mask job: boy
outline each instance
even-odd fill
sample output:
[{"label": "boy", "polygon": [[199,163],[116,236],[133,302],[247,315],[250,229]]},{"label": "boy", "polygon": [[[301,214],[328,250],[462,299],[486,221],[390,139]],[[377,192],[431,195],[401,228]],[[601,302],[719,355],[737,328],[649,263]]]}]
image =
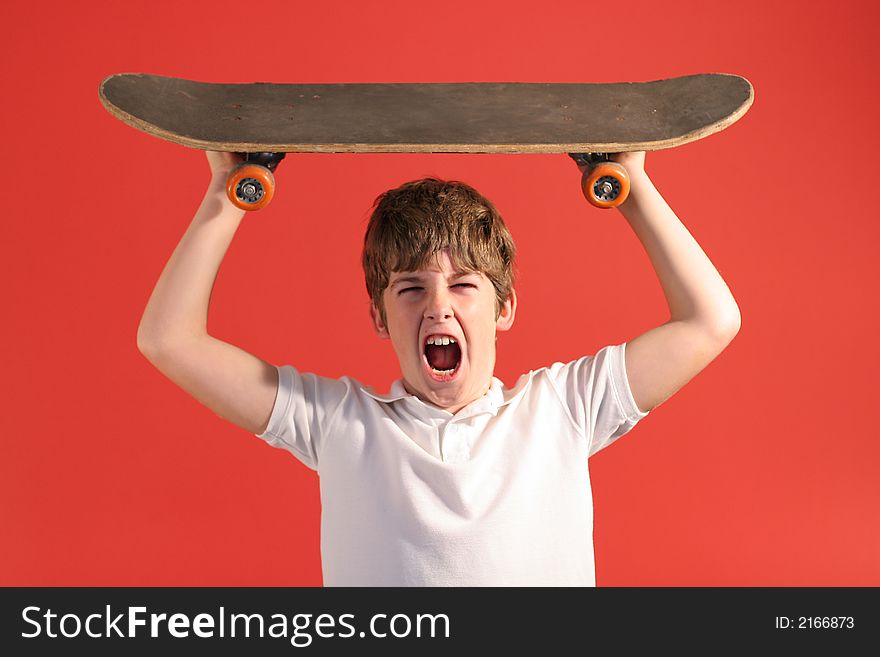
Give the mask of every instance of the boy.
[{"label": "boy", "polygon": [[379,337],[391,340],[403,375],[384,396],[346,377],[336,380],[269,364],[206,333],[206,319],[213,280],[243,214],[227,201],[223,185],[236,156],[208,153],[213,176],[206,198],[158,281],[139,328],[138,348],[160,371],[215,412],[273,445],[287,450],[320,475],[322,565],[325,586],[419,586],[594,585],[592,505],[587,458],[620,437],[711,362],[739,331],[739,311],[730,291],[703,251],[663,200],[644,171],[644,152],[615,156],[631,176],[631,195],[619,209],[646,249],[671,309],[669,321],[624,344],[607,346],[594,355],[529,372],[508,389],[494,375],[496,332],[510,330],[518,307],[513,282],[514,243],[493,205],[468,185],[427,179],[406,184],[379,196],[366,233],[363,258],[372,322]]}]

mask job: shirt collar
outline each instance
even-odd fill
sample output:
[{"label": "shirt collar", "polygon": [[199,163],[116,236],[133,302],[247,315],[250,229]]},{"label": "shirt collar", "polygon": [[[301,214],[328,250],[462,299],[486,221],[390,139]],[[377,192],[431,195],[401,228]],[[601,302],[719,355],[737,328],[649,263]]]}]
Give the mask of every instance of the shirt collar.
[{"label": "shirt collar", "polygon": [[[515,390],[506,390],[502,381],[496,377],[492,376],[490,388],[484,396],[474,401],[461,411],[468,410],[468,414],[482,412],[497,413],[499,408],[509,403],[522,394],[531,378],[533,372],[529,371],[526,382],[518,381]],[[404,399],[420,405],[428,407],[436,411],[444,410],[428,404],[406,391],[402,379],[397,379],[392,383],[388,394],[384,395],[376,393],[369,387],[361,386],[360,388],[363,393],[380,402],[389,403]]]}]

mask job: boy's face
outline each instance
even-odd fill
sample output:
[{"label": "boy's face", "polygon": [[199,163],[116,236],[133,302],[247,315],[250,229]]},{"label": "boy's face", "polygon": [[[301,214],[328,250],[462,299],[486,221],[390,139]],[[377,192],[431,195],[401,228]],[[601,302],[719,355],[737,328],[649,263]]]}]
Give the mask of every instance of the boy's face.
[{"label": "boy's face", "polygon": [[[494,286],[484,274],[456,272],[447,251],[441,251],[426,269],[413,272],[393,272],[383,295],[387,322],[383,321],[377,308],[371,303],[371,316],[378,335],[382,338],[390,338],[399,361],[406,390],[424,401],[454,413],[488,392],[494,371],[496,331],[504,331],[512,328],[516,307],[516,296],[513,290],[496,320],[496,296]],[[450,344],[427,344],[436,337],[451,338]]]}]

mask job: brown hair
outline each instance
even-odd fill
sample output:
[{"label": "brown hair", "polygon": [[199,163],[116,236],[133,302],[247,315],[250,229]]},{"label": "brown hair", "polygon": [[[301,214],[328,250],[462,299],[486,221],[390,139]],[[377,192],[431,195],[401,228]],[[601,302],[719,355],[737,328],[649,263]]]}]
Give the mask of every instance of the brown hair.
[{"label": "brown hair", "polygon": [[516,249],[513,239],[500,214],[491,202],[470,186],[462,182],[425,178],[405,183],[397,188],[384,192],[375,199],[365,236],[362,261],[368,293],[386,323],[383,293],[388,285],[391,273],[399,271],[414,271],[424,268],[430,259],[442,250],[448,249],[451,261],[459,269],[471,272],[482,272],[492,283],[496,292],[496,319],[502,305],[509,297],[515,279],[514,262]]}]

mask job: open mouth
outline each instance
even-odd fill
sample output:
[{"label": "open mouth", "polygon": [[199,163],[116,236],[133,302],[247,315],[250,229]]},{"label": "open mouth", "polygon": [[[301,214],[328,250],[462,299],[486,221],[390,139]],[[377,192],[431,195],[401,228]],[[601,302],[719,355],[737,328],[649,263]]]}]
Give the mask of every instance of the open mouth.
[{"label": "open mouth", "polygon": [[461,349],[456,339],[451,336],[443,335],[431,335],[426,340],[423,353],[423,360],[432,378],[438,381],[448,381],[454,378],[460,366],[462,358]]}]

